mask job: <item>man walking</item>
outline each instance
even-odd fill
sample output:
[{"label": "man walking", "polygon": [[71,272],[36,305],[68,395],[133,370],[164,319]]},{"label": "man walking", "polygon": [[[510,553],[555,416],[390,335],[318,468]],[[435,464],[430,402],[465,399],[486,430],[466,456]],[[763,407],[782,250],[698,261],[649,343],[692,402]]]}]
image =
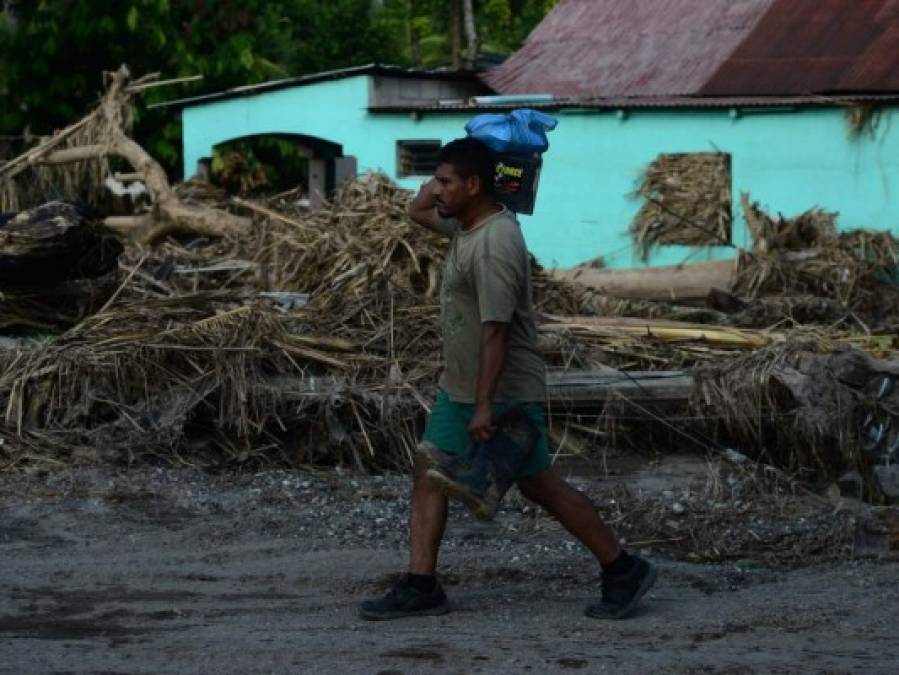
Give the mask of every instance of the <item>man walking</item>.
[{"label": "man walking", "polygon": [[[513,214],[495,200],[493,193],[495,163],[489,149],[480,141],[469,137],[448,143],[440,152],[435,177],[422,188],[410,206],[409,215],[415,222],[453,239],[444,266],[440,297],[444,364],[437,395],[422,440],[450,456],[462,455],[472,441],[485,443],[496,434],[495,418],[512,404],[523,410],[538,432],[536,446],[515,478],[522,495],[543,507],[591,551],[602,567],[601,598],[586,608],[588,617],[618,619],[628,616],[656,580],[656,568],[647,561],[623,550],[588,498],[559,477],[551,467],[543,403],[545,399],[545,366],[537,348],[537,336],[533,315],[529,257],[520,228]],[[449,611],[446,596],[435,576],[438,552],[447,520],[447,496],[426,476],[428,464],[421,457],[416,461],[410,521],[410,571],[386,596],[361,603],[360,616],[373,620],[441,614]]]}]

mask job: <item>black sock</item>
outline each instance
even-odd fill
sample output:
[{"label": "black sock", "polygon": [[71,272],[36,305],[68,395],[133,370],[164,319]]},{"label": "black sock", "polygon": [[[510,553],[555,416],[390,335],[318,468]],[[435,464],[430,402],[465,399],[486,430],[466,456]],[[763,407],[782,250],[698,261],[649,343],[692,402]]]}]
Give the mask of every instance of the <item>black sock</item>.
[{"label": "black sock", "polygon": [[423,593],[430,593],[434,591],[436,586],[436,579],[435,575],[422,575],[409,573],[407,576],[407,583],[417,590]]},{"label": "black sock", "polygon": [[633,567],[635,560],[623,549],[621,549],[619,556],[611,563],[607,565],[602,565],[603,572],[616,576],[627,574]]}]

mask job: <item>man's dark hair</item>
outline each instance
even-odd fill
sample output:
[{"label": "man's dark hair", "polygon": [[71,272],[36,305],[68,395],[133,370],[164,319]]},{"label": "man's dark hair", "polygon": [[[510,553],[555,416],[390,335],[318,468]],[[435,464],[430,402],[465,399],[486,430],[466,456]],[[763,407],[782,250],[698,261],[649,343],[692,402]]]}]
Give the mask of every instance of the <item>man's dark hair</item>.
[{"label": "man's dark hair", "polygon": [[476,176],[480,178],[482,194],[493,195],[494,188],[496,160],[487,145],[475,138],[467,137],[452,141],[441,148],[437,158],[437,164],[450,164],[461,178]]}]

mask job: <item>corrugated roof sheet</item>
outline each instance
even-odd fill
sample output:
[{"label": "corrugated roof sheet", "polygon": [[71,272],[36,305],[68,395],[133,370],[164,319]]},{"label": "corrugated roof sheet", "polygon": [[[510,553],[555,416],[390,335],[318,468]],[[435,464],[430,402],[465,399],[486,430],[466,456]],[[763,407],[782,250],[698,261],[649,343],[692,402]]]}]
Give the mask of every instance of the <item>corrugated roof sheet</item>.
[{"label": "corrugated roof sheet", "polygon": [[567,98],[650,96],[674,96],[695,94],[750,33],[775,0],[562,0],[531,34],[522,48],[501,65],[485,74],[483,80],[501,94],[548,93]]},{"label": "corrugated roof sheet", "polygon": [[729,59],[724,62],[699,93],[706,95],[790,95],[835,92],[899,92],[899,0],[777,0],[750,34]]},{"label": "corrugated roof sheet", "polygon": [[398,77],[419,78],[446,80],[475,80],[475,74],[469,71],[457,71],[441,69],[431,70],[417,70],[391,65],[373,63],[364,65],[320,72],[289,78],[236,87],[227,90],[153,104],[148,108],[183,107],[203,103],[259,94],[288,88],[313,84],[323,81],[341,79],[363,75],[382,75]]},{"label": "corrugated roof sheet", "polygon": [[562,0],[529,37],[522,49],[483,77],[486,83],[502,94],[549,93],[564,98],[698,96],[792,96],[837,93],[899,93],[899,0]]},{"label": "corrugated roof sheet", "polygon": [[502,112],[523,107],[549,111],[566,110],[605,110],[688,109],[733,109],[743,112],[762,111],[770,109],[787,109],[817,107],[849,106],[855,104],[870,104],[878,106],[899,106],[899,94],[882,95],[820,96],[811,95],[805,96],[707,97],[623,97],[568,99],[557,99],[546,101],[503,103],[499,102],[487,103],[468,102],[374,106],[367,108],[372,113],[444,112],[451,113],[475,113],[495,111]]}]

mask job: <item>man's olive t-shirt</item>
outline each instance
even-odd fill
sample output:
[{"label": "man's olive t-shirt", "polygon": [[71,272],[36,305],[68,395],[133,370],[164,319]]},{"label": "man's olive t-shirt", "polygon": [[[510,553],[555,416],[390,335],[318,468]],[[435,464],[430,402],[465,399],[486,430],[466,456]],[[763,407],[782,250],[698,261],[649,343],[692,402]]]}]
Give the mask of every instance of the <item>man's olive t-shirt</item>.
[{"label": "man's olive t-shirt", "polygon": [[533,314],[530,260],[520,227],[513,214],[504,207],[502,211],[486,219],[469,231],[461,230],[458,221],[441,219],[438,224],[452,239],[445,263],[440,293],[444,367],[439,384],[453,402],[474,403],[479,369],[481,324],[485,322],[509,323],[509,348],[494,398],[494,402],[541,402],[545,400],[545,365],[537,347],[537,333]]}]

